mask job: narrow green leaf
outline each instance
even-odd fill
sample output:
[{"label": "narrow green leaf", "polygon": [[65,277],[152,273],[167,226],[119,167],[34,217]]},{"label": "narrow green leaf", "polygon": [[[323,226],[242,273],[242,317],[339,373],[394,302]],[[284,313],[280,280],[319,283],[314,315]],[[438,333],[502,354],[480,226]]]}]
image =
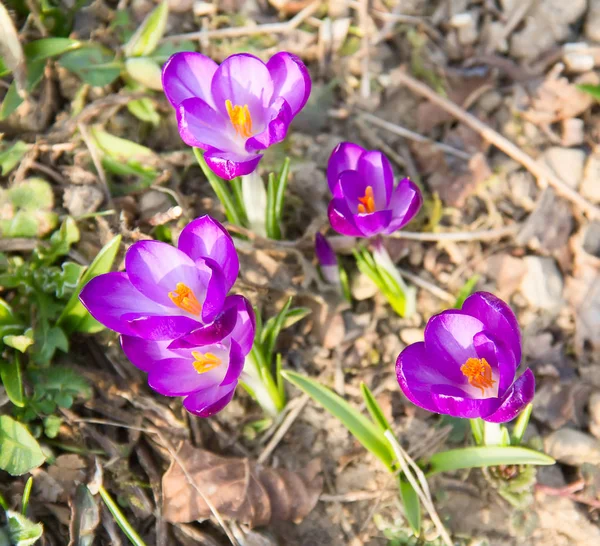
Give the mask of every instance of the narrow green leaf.
[{"label": "narrow green leaf", "polygon": [[99,490],[100,496],[113,516],[116,522],[134,546],[146,546],[145,544],[139,535],[133,528],[123,513],[103,486],[99,486]]},{"label": "narrow green leaf", "polygon": [[550,465],[555,464],[554,459],[547,455],[533,450],[521,447],[483,446],[456,449],[437,453],[429,459],[429,475],[441,472],[452,471],[461,469],[503,465],[530,464],[535,465]]},{"label": "narrow green leaf", "polygon": [[340,420],[353,436],[368,450],[381,460],[391,472],[394,459],[387,442],[380,429],[343,399],[332,391],[312,379],[297,373],[286,370],[280,373],[285,379],[313,398],[318,403],[324,407],[327,411]]},{"label": "narrow green leaf", "polygon": [[22,475],[43,464],[45,457],[39,445],[35,439],[23,425],[6,415],[0,416],[0,468],[14,476]]},{"label": "narrow green leaf", "polygon": [[140,120],[151,124],[157,127],[160,123],[160,116],[157,111],[153,100],[145,97],[131,101],[126,105],[130,113]]},{"label": "narrow green leaf", "polygon": [[403,505],[406,518],[415,536],[419,536],[421,531],[421,508],[418,496],[411,484],[403,478],[400,478],[399,483],[399,488],[401,500]]},{"label": "narrow green leaf", "polygon": [[23,516],[26,516],[33,483],[33,478],[34,477],[30,476],[27,481],[23,492],[22,499],[22,507],[21,512]]},{"label": "narrow green leaf", "polygon": [[7,149],[0,153],[0,173],[5,176],[18,164],[31,147],[31,145],[19,140]]},{"label": "narrow green leaf", "polygon": [[234,203],[238,214],[242,222],[242,225],[246,227],[248,226],[248,221],[244,205],[242,185],[241,176],[233,179],[229,182],[232,189],[232,194],[234,198]]},{"label": "narrow green leaf", "polygon": [[276,199],[277,185],[274,173],[270,173],[268,177],[267,190],[266,221],[266,227],[267,237],[277,240],[281,238],[281,232],[276,216]]},{"label": "narrow green leaf", "polygon": [[288,180],[290,167],[290,161],[289,157],[286,157],[283,164],[282,169],[279,175],[277,186],[277,190],[275,198],[275,220],[281,232],[281,220],[283,212],[283,208]]},{"label": "narrow green leaf", "polygon": [[[4,120],[18,108],[22,104],[23,99],[19,94],[17,90],[16,81],[13,80],[3,100],[0,110],[0,120]],[[33,91],[41,81],[44,73],[45,61],[39,61],[28,64],[27,83],[26,88],[28,92]]]},{"label": "narrow green leaf", "polygon": [[14,315],[12,308],[4,299],[0,298],[0,325],[11,324],[18,322]]},{"label": "narrow green leaf", "polygon": [[98,44],[91,44],[62,55],[58,62],[62,67],[77,75],[83,82],[95,87],[103,87],[110,84],[118,78],[123,67],[122,63],[116,60],[114,53],[108,49]]},{"label": "narrow green leaf", "polygon": [[149,89],[158,91],[162,91],[161,69],[155,61],[147,57],[133,57],[125,60],[125,68],[130,77],[134,79],[138,83]]},{"label": "narrow green leaf", "polygon": [[225,213],[228,221],[237,226],[243,226],[241,219],[236,209],[231,193],[224,180],[217,176],[209,167],[204,159],[202,150],[193,147],[193,151],[198,163],[217,197],[225,209]]},{"label": "narrow green leaf", "polygon": [[117,160],[126,162],[137,161],[144,161],[151,160],[156,157],[154,152],[149,148],[127,139],[115,136],[103,130],[97,126],[90,128],[90,132],[99,148],[105,153]]},{"label": "narrow green leaf", "polygon": [[477,273],[467,280],[459,292],[456,300],[453,307],[459,309],[461,308],[464,302],[471,294],[474,290],[480,277]]},{"label": "narrow green leaf", "polygon": [[128,42],[123,48],[126,57],[130,57],[147,56],[152,54],[164,34],[168,16],[168,2],[164,0],[161,4],[154,9],[144,20]]},{"label": "narrow green leaf", "polygon": [[483,445],[484,439],[484,421],[478,417],[474,419],[469,419],[469,421],[474,441],[478,446]]},{"label": "narrow green leaf", "polygon": [[16,407],[24,407],[23,389],[19,358],[17,353],[15,353],[13,358],[8,361],[0,360],[0,378],[10,400]]},{"label": "narrow green leaf", "polygon": [[84,286],[92,279],[99,275],[109,272],[111,269],[119,249],[121,241],[121,235],[118,235],[106,244],[99,252],[93,261],[81,277],[77,287],[70,298],[57,321],[57,325],[62,325],[64,330],[68,333],[79,330],[80,325],[89,314],[79,299],[79,295]]},{"label": "narrow green leaf", "polygon": [[373,420],[383,432],[391,428],[380,407],[372,393],[368,387],[364,382],[361,382],[360,387],[367,409]]},{"label": "narrow green leaf", "polygon": [[522,441],[528,425],[532,412],[533,406],[531,402],[523,409],[517,418],[512,432],[511,443],[513,445],[519,445]]},{"label": "narrow green leaf", "polygon": [[590,95],[595,98],[595,99],[600,100],[600,85],[584,84],[576,85],[576,87],[580,90]]},{"label": "narrow green leaf", "polygon": [[284,326],[289,308],[292,301],[292,297],[290,297],[284,306],[277,315],[268,320],[263,329],[263,344],[266,361],[271,364],[277,339]]},{"label": "narrow green leaf", "polygon": [[23,48],[24,53],[28,63],[45,60],[52,57],[60,55],[79,48],[82,44],[80,41],[67,38],[62,38],[53,37],[49,38],[44,38],[27,43]]}]

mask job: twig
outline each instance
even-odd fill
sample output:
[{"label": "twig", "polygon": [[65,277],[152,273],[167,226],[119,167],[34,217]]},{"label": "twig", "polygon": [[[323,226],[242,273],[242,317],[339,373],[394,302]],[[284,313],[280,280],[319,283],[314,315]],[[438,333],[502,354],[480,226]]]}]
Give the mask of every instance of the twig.
[{"label": "twig", "polygon": [[[391,430],[387,430],[384,434],[393,450],[402,471],[424,506],[437,529],[444,543],[448,546],[453,546],[453,543],[438,515],[433,504],[425,476],[399,444]],[[416,480],[409,465],[417,476]]]},{"label": "twig", "polygon": [[321,4],[321,0],[317,0],[312,3],[296,14],[293,18],[286,22],[265,24],[253,26],[235,27],[225,28],[221,29],[207,30],[164,37],[161,42],[166,42],[186,40],[196,40],[224,38],[231,38],[264,34],[280,34],[287,33],[295,29],[306,19],[315,13],[319,8]]},{"label": "twig", "polygon": [[258,464],[262,464],[267,460],[294,422],[306,405],[309,400],[309,396],[305,394],[299,401],[294,409],[290,411],[281,424],[277,431],[263,450],[257,460]]},{"label": "twig", "polygon": [[384,120],[367,112],[360,112],[360,117],[369,122],[392,133],[417,142],[428,143],[440,150],[451,155],[458,157],[467,161],[471,159],[472,155],[468,153],[448,145],[433,140],[427,137],[398,125]]},{"label": "twig", "polygon": [[453,303],[457,300],[453,295],[430,282],[423,279],[417,276],[402,269],[397,268],[400,275],[405,278],[411,282],[415,285],[428,291],[440,299],[449,303]]},{"label": "twig", "polygon": [[510,157],[521,164],[536,177],[539,185],[545,185],[546,181],[555,188],[558,193],[579,207],[592,219],[600,219],[600,208],[590,203],[549,169],[524,152],[516,145],[455,103],[441,96],[429,87],[411,76],[404,70],[398,70],[395,74],[396,80],[418,94],[426,98],[445,110],[480,134],[482,138],[498,148]]},{"label": "twig", "polygon": [[111,196],[106,177],[96,145],[92,140],[87,128],[83,123],[79,123],[78,128],[83,140],[87,147],[97,172],[99,178],[102,183],[106,200],[108,205],[111,205],[112,201],[112,196]]},{"label": "twig", "polygon": [[534,0],[524,0],[523,2],[517,3],[506,24],[498,35],[494,36],[492,33],[492,38],[485,50],[486,54],[490,54],[494,52],[497,47],[507,38],[520,23],[534,3]]},{"label": "twig", "polygon": [[419,241],[436,242],[455,242],[478,241],[487,241],[500,239],[506,237],[511,237],[517,234],[521,227],[521,224],[511,224],[511,225],[492,230],[488,230],[468,232],[454,232],[432,233],[407,232],[400,230],[388,236],[394,238]]},{"label": "twig", "polygon": [[0,252],[28,252],[32,251],[37,248],[40,242],[36,239],[16,238],[12,239],[0,239]]},{"label": "twig", "polygon": [[556,488],[540,484],[536,484],[535,489],[537,491],[550,496],[557,496],[567,498],[575,502],[581,503],[596,509],[600,509],[600,500],[595,499],[576,494],[579,491],[585,488],[585,480],[580,479],[564,487]]},{"label": "twig", "polygon": [[350,492],[343,494],[336,495],[322,494],[319,498],[320,501],[325,502],[330,502],[351,503],[380,498],[381,495],[386,493],[391,494],[397,494],[398,490],[394,489],[379,491],[360,491]]}]

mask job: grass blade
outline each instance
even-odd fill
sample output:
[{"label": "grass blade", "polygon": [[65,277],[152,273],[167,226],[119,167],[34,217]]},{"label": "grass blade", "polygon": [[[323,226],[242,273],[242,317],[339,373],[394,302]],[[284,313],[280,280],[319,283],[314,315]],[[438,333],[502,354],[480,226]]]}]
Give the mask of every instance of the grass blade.
[{"label": "grass blade", "polygon": [[116,522],[132,544],[135,546],[146,546],[144,542],[139,535],[130,524],[118,506],[103,486],[99,486],[99,490],[100,496],[113,516]]}]

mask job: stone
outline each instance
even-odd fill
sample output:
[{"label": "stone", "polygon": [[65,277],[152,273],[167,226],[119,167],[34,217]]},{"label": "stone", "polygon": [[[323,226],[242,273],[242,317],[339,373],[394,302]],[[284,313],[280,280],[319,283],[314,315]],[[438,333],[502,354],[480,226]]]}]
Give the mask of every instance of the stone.
[{"label": "stone", "polygon": [[584,34],[587,39],[596,42],[600,42],[600,0],[589,0],[589,5],[584,28]]},{"label": "stone", "polygon": [[561,131],[562,135],[561,142],[563,146],[567,147],[583,145],[585,138],[585,124],[583,120],[578,118],[573,118],[571,119],[566,119],[561,121]]},{"label": "stone", "polygon": [[585,154],[582,150],[560,147],[549,147],[542,155],[541,161],[549,168],[560,178],[573,189],[577,189],[582,181],[585,161]]},{"label": "stone", "polygon": [[526,266],[526,271],[521,283],[520,291],[530,305],[535,308],[550,311],[556,311],[561,305],[563,301],[562,297],[564,284],[562,276],[554,259],[549,257],[527,256],[523,260]]},{"label": "stone", "polygon": [[166,211],[172,206],[171,197],[166,193],[155,190],[151,190],[143,193],[139,200],[139,206],[142,219],[146,221],[158,214]]},{"label": "stone", "polygon": [[568,428],[564,428],[550,434],[544,441],[545,452],[559,462],[573,466],[578,466],[586,463],[600,465],[600,441],[590,435],[575,429]]},{"label": "stone", "polygon": [[600,204],[600,154],[592,154],[588,159],[584,169],[583,178],[580,189],[580,192],[583,197],[596,204]]},{"label": "stone", "polygon": [[368,276],[363,273],[358,273],[352,278],[351,285],[351,293],[353,298],[358,301],[366,300],[374,297],[378,293],[379,289]]},{"label": "stone", "polygon": [[590,419],[590,431],[596,438],[600,438],[600,391],[596,391],[591,394],[589,401],[588,408]]},{"label": "stone", "polygon": [[405,328],[400,331],[400,338],[407,346],[414,343],[423,341],[424,337],[424,333],[423,329],[417,328]]},{"label": "stone", "polygon": [[77,217],[92,213],[96,211],[104,200],[104,193],[98,187],[91,185],[70,185],[65,188],[63,198],[63,204],[71,216]]}]

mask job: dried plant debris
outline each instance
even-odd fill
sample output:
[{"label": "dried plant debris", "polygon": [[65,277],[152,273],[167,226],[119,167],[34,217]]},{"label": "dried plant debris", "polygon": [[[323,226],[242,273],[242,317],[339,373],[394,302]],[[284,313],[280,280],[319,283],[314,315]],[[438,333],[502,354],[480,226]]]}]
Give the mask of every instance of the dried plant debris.
[{"label": "dried plant debris", "polygon": [[321,463],[315,460],[304,470],[297,472],[284,469],[276,469],[262,466],[247,458],[227,458],[216,455],[203,449],[195,448],[190,443],[183,443],[178,451],[177,456],[163,477],[163,515],[170,523],[187,522],[210,517],[212,513],[209,503],[225,518],[234,520],[254,527],[267,524],[273,520],[281,520],[299,522],[314,508],[322,490]]}]

